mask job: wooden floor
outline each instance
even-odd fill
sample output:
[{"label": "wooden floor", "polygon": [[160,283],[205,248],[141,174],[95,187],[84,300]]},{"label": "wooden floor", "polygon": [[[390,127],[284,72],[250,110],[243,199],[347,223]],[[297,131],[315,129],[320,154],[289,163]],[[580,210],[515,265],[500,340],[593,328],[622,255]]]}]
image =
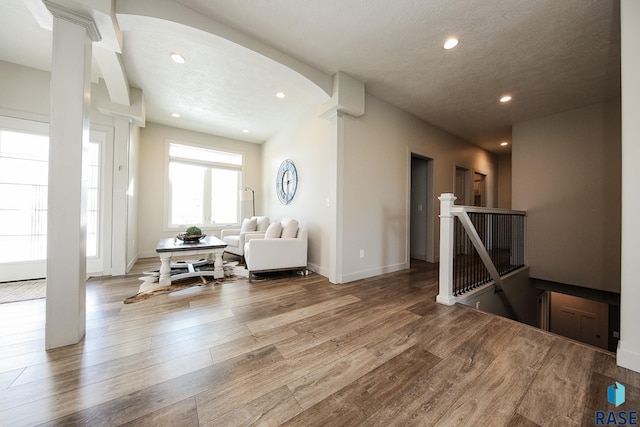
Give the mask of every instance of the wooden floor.
[{"label": "wooden floor", "polygon": [[[223,426],[254,425],[373,425],[478,426],[593,425],[595,410],[638,410],[640,406],[640,374],[616,367],[613,355],[493,315],[462,306],[447,307],[434,302],[437,291],[437,271],[427,263],[414,263],[411,269],[343,285],[332,285],[320,275],[301,276],[287,275],[249,283],[244,281],[194,288],[128,305],[121,302],[138,291],[138,274],[90,281],[87,286],[87,333],[81,344],[44,352],[44,300],[0,305],[0,426],[42,425]],[[626,386],[627,403],[615,409],[606,399],[606,388],[616,380]],[[137,264],[137,272],[149,268],[149,261]]]}]

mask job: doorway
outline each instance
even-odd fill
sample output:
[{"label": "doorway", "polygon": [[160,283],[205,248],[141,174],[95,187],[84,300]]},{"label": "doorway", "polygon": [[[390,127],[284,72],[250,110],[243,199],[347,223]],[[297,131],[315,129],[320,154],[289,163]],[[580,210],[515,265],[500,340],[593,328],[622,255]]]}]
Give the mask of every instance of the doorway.
[{"label": "doorway", "polygon": [[413,153],[411,154],[410,201],[410,258],[429,262],[436,263],[434,247],[434,210],[433,175],[433,160]]},{"label": "doorway", "polygon": [[473,206],[482,207],[487,207],[486,196],[486,175],[478,172],[474,172],[474,195]]},{"label": "doorway", "polygon": [[469,174],[469,170],[458,166],[456,166],[455,175],[455,193],[456,199],[453,204],[460,205],[468,205],[467,196],[467,186]]},{"label": "doorway", "polygon": [[[0,118],[0,225],[0,282],[37,279],[46,277],[47,237],[47,220],[49,127],[47,123],[4,117]],[[111,238],[111,198],[113,131],[105,126],[90,131],[90,139],[83,148],[83,178],[86,183],[87,274],[101,275],[110,268]]]}]

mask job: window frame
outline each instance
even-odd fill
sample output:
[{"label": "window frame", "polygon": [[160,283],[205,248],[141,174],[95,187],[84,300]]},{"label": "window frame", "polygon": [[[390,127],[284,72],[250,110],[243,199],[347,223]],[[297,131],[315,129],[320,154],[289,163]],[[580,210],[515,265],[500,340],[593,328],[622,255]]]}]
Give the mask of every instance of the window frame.
[{"label": "window frame", "polygon": [[243,187],[244,174],[245,152],[208,145],[167,138],[165,142],[164,180],[163,221],[163,232],[177,232],[184,231],[185,227],[196,225],[204,231],[217,231],[228,228],[240,226],[242,213],[241,208],[242,201],[238,193],[236,197],[236,205],[237,210],[236,221],[232,223],[217,223],[212,225],[200,224],[184,224],[177,225],[171,223],[172,192],[169,174],[169,169],[172,159],[170,155],[170,148],[171,144],[179,145],[218,152],[224,154],[229,154],[241,156],[241,164],[237,166],[229,164],[210,161],[203,161],[183,159],[174,159],[175,162],[190,165],[202,166],[220,169],[233,170],[238,172],[238,188],[240,191]]}]

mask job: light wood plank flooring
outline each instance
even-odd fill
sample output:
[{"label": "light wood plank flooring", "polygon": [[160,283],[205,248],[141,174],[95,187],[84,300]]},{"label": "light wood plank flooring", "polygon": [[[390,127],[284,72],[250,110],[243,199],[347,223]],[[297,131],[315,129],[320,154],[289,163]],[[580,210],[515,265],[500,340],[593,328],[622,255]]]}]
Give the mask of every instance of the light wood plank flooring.
[{"label": "light wood plank flooring", "polygon": [[[321,276],[280,275],[252,283],[244,281],[193,288],[125,306],[121,301],[137,292],[139,272],[156,265],[156,260],[142,260],[131,274],[123,277],[91,279],[87,286],[87,334],[80,344],[44,352],[44,300],[0,304],[0,426],[46,425],[215,426],[264,425],[357,425],[496,426],[593,425],[595,410],[638,410],[640,406],[640,374],[616,367],[613,355],[521,324],[463,306],[436,305],[437,271],[434,265],[414,261],[411,269],[342,285],[333,285]],[[606,387],[616,381],[626,385],[627,403],[617,408],[606,402]]]}]

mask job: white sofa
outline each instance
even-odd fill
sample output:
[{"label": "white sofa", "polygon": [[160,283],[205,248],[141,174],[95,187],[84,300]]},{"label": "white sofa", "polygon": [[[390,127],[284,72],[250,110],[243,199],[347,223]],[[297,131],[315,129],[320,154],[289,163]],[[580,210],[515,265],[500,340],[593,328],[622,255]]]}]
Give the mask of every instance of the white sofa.
[{"label": "white sofa", "polygon": [[244,249],[247,235],[251,234],[255,238],[259,238],[264,237],[266,231],[270,223],[269,217],[265,216],[255,216],[249,219],[245,218],[240,229],[223,229],[221,232],[221,240],[227,244],[225,251],[239,256],[242,263],[244,260]]},{"label": "white sofa", "polygon": [[[248,236],[245,243],[244,254],[250,282],[254,273],[288,270],[301,270],[305,275],[307,271],[307,259],[308,233],[306,229],[298,226],[297,221],[286,219],[279,223],[271,224],[264,237]],[[273,228],[277,229],[278,224],[284,224],[283,233],[276,236],[271,232]],[[292,229],[295,224],[295,230]]]}]

